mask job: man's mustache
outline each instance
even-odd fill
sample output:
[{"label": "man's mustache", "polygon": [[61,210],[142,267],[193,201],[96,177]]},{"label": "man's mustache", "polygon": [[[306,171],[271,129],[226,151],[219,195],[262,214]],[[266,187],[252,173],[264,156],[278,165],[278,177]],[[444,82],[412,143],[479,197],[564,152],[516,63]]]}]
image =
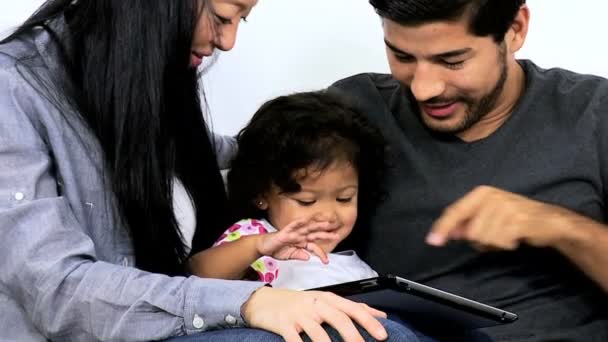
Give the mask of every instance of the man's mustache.
[{"label": "man's mustache", "polygon": [[467,98],[462,96],[457,96],[455,97],[436,97],[422,102],[418,102],[422,105],[434,105],[449,104],[457,102],[463,102],[468,103],[471,101]]}]

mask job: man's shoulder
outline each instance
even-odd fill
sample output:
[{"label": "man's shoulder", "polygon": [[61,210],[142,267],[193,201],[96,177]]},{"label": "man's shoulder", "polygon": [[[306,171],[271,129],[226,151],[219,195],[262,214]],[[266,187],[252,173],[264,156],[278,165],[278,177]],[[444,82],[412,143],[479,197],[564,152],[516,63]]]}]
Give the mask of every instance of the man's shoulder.
[{"label": "man's shoulder", "polygon": [[393,89],[399,87],[399,83],[393,78],[391,74],[379,73],[360,73],[337,81],[332,85],[338,88],[347,90],[360,88],[364,88],[371,89],[375,88],[379,90],[386,89]]},{"label": "man's shoulder", "polygon": [[395,81],[391,74],[383,73],[364,72],[366,73],[361,73],[350,76],[337,81],[333,84],[341,84],[360,83],[365,82],[380,83],[380,84],[389,82],[393,82]]},{"label": "man's shoulder", "polygon": [[388,105],[392,102],[394,98],[398,98],[402,88],[397,80],[394,79],[391,74],[371,73],[361,73],[340,80],[334,83],[330,88],[339,92],[353,99],[357,103],[363,107],[369,106]]},{"label": "man's shoulder", "polygon": [[585,74],[557,67],[551,68],[543,68],[529,61],[524,60],[520,62],[526,71],[528,84],[530,89],[541,91],[545,94],[554,94],[564,100],[571,100],[571,97],[563,97],[563,95],[576,95],[588,98],[600,94],[608,95],[608,79],[597,75]]}]

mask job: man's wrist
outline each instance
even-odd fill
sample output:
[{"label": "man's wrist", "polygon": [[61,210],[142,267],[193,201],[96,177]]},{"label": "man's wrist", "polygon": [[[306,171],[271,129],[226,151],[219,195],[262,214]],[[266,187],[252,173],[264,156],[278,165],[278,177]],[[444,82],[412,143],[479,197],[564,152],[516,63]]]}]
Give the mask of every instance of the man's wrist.
[{"label": "man's wrist", "polygon": [[584,249],[593,241],[593,237],[598,228],[601,229],[601,224],[579,214],[566,209],[560,208],[559,212],[555,216],[550,223],[555,232],[550,244],[550,246],[564,254],[569,254]]}]

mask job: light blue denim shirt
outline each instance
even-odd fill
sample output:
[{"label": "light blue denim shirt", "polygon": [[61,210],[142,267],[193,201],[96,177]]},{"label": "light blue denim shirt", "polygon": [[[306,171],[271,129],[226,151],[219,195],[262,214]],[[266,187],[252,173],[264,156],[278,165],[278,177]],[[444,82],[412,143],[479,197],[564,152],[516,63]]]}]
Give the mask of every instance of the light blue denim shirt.
[{"label": "light blue denim shirt", "polygon": [[[13,42],[0,46],[0,196],[0,341],[87,341],[96,340],[129,341],[162,339],[174,335],[191,334],[214,328],[241,325],[240,306],[261,283],[253,282],[213,280],[194,277],[172,277],[144,272],[133,267],[134,261],[130,239],[118,215],[112,193],[106,185],[100,147],[92,134],[75,113],[63,113],[27,81],[17,67],[15,60],[3,54],[16,56],[35,53],[35,57],[28,62],[42,79],[48,79],[49,71],[57,67],[48,35],[40,30],[31,41]],[[235,147],[233,141],[218,139],[216,145],[222,157]]]}]

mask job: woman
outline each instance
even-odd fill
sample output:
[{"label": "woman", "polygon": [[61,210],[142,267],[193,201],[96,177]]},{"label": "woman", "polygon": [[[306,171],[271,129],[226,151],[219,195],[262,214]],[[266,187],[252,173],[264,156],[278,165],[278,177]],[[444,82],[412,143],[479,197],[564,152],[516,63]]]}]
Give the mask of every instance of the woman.
[{"label": "woman", "polygon": [[[0,113],[0,318],[0,340],[26,341],[51,340],[156,340],[182,335],[192,335],[218,327],[237,327],[247,325],[276,333],[295,342],[302,331],[315,340],[327,339],[324,321],[348,341],[361,339],[353,321],[379,340],[394,326],[385,321],[386,331],[376,317],[383,317],[383,313],[326,293],[285,291],[260,287],[260,283],[216,280],[182,276],[191,245],[191,255],[211,245],[213,240],[231,220],[216,159],[230,154],[231,141],[216,138],[212,144],[199,104],[196,67],[216,49],[231,50],[240,20],[248,15],[256,0],[50,0],[0,45]],[[279,336],[256,329],[228,329],[195,335],[198,340],[276,340]],[[191,199],[191,236],[187,234],[187,222],[178,222],[174,213],[174,194],[182,191]]]}]

